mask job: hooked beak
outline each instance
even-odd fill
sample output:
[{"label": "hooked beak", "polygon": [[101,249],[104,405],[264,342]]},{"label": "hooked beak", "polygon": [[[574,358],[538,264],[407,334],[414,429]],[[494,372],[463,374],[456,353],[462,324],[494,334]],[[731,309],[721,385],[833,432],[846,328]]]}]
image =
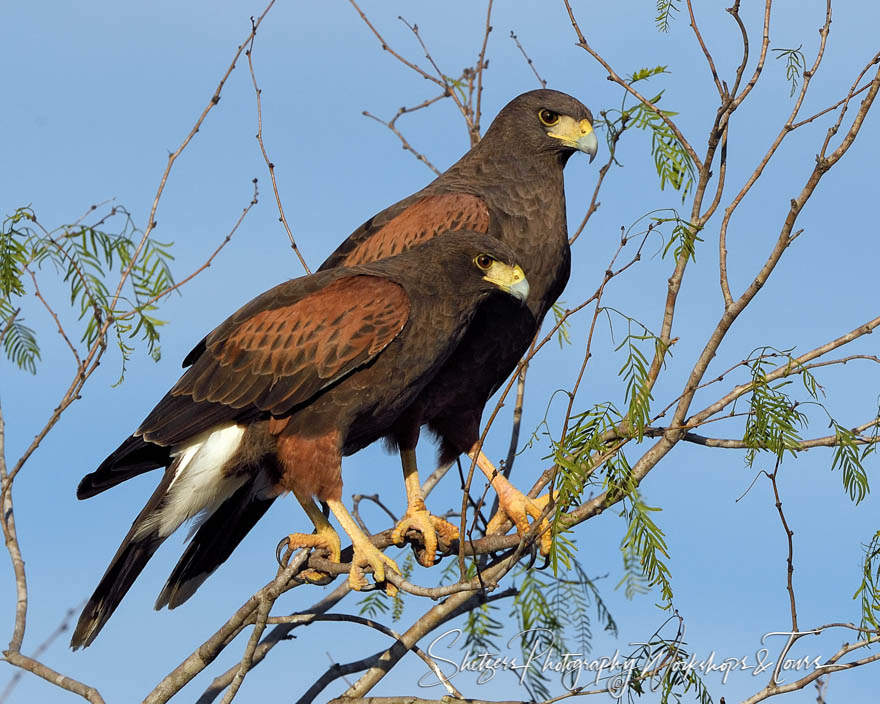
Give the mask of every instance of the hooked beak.
[{"label": "hooked beak", "polygon": [[576,143],[577,149],[589,155],[591,164],[598,151],[598,141],[594,130],[588,120],[582,119],[579,126],[582,132]]},{"label": "hooked beak", "polygon": [[566,146],[588,154],[592,163],[598,151],[598,141],[592,125],[588,119],[577,121],[568,116],[562,116],[552,131],[548,131],[548,136],[561,140]]},{"label": "hooked beak", "polygon": [[529,285],[522,268],[518,265],[512,266],[495,261],[483,278],[492,283],[502,290],[517,298],[520,302],[524,304],[529,294]]}]

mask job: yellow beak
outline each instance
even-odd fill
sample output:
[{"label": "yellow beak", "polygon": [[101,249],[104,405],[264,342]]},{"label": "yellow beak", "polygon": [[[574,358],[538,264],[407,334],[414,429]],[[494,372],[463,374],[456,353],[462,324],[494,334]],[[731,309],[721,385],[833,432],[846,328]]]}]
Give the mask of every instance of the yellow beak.
[{"label": "yellow beak", "polygon": [[526,301],[529,291],[529,284],[521,267],[517,265],[510,265],[495,261],[486,272],[486,274],[483,278],[518,299],[523,303]]},{"label": "yellow beak", "polygon": [[588,119],[577,121],[563,114],[556,125],[548,132],[549,136],[560,140],[567,146],[589,154],[591,163],[598,152],[598,141],[592,125]]}]

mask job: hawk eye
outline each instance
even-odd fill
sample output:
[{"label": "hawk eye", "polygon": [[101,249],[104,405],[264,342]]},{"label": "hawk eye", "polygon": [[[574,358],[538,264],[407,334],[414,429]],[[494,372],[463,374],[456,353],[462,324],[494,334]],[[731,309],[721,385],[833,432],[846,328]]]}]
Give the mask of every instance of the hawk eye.
[{"label": "hawk eye", "polygon": [[490,268],[494,261],[492,257],[486,254],[479,254],[474,260],[479,269],[485,271]]},{"label": "hawk eye", "polygon": [[540,120],[544,125],[548,126],[552,126],[556,124],[559,120],[559,114],[550,110],[546,109],[541,109],[538,114]]}]

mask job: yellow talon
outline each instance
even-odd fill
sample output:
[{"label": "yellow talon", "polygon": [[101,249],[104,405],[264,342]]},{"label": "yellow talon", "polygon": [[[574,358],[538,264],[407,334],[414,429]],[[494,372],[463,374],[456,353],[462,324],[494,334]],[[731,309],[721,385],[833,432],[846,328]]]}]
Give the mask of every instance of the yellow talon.
[{"label": "yellow talon", "polygon": [[[503,532],[504,525],[509,521],[516,525],[517,533],[521,536],[530,530],[529,517],[538,520],[550,499],[549,494],[533,499],[528,497],[514,488],[512,493],[507,495],[506,500],[501,500],[499,493],[499,511],[490,519],[486,529],[486,535]],[[549,554],[551,543],[551,533],[548,520],[546,518],[541,521],[540,550],[542,555]]]},{"label": "yellow talon", "polygon": [[[337,500],[327,500],[328,506],[351,539],[353,548],[353,555],[352,564],[349,574],[349,583],[352,589],[358,591],[365,589],[369,585],[363,573],[368,568],[374,572],[374,579],[377,583],[385,582],[385,567],[389,567],[399,575],[400,570],[394,561],[374,546],[366,534],[362,531],[341,501]],[[384,585],[385,592],[392,596],[397,593],[397,588],[389,582]]]},{"label": "yellow talon", "polygon": [[[485,534],[502,533],[508,520],[514,524],[520,537],[524,535],[530,530],[529,516],[537,521],[541,516],[550,499],[550,494],[533,499],[527,496],[514,487],[506,477],[498,472],[489,459],[480,452],[476,459],[478,466],[489,480],[499,498],[499,511],[489,520]],[[542,555],[549,554],[552,540],[549,522],[546,518],[541,521],[539,532],[540,538],[540,550]]]},{"label": "yellow talon", "polygon": [[366,569],[372,569],[374,578],[377,583],[385,582],[384,589],[389,596],[394,596],[398,590],[391,582],[386,582],[386,566],[397,574],[401,574],[400,570],[395,561],[385,555],[369,541],[363,542],[359,541],[354,546],[352,565],[349,575],[349,583],[352,589],[358,591],[362,590],[369,586],[364,574]]},{"label": "yellow talon", "polygon": [[458,539],[458,531],[456,527],[444,519],[433,515],[424,507],[420,508],[410,507],[403,518],[398,522],[391,535],[392,541],[397,545],[403,545],[408,529],[420,532],[423,538],[424,550],[417,553],[417,559],[422,566],[429,567],[435,563],[439,542],[443,542],[447,547],[452,540]]},{"label": "yellow talon", "polygon": [[[341,544],[338,534],[332,528],[328,531],[319,528],[319,532],[314,534],[305,534],[299,533],[291,534],[280,542],[276,554],[279,558],[285,549],[293,551],[301,548],[320,550],[326,553],[327,559],[337,563],[341,561]],[[313,568],[306,568],[298,573],[298,577],[313,584],[325,584],[332,580],[332,576]]]}]

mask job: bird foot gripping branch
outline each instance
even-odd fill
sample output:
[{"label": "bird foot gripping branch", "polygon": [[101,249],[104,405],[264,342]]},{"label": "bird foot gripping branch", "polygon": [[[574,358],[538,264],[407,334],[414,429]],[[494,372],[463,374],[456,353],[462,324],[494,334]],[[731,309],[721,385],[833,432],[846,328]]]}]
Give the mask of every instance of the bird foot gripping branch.
[{"label": "bird foot gripping branch", "polygon": [[431,514],[426,507],[418,474],[416,456],[414,448],[400,448],[401,459],[407,497],[407,511],[392,531],[391,538],[396,545],[402,545],[407,539],[412,543],[419,564],[428,568],[435,564],[438,547],[445,553],[451,549],[451,543],[459,537],[457,528],[445,520]]},{"label": "bird foot gripping branch", "polygon": [[[499,503],[499,510],[490,520],[486,528],[486,535],[506,532],[506,525],[509,520],[515,526],[519,535],[524,536],[530,529],[529,517],[537,521],[541,518],[545,509],[551,498],[550,493],[533,499],[516,489],[504,475],[499,473],[493,463],[480,451],[477,457],[477,465],[483,472],[498,495]],[[541,554],[547,556],[550,551],[552,539],[548,518],[543,518],[539,529]]]},{"label": "bird foot gripping branch", "polygon": [[[331,527],[329,531],[320,531],[312,534],[294,533],[282,539],[279,543],[276,550],[276,559],[280,565],[286,565],[283,556],[286,551],[294,551],[298,549],[314,549],[323,550],[326,554],[328,559],[337,563],[341,562],[341,542],[339,536]],[[298,573],[297,577],[312,584],[325,584],[331,580],[333,576],[312,568],[306,568]]]},{"label": "bird foot gripping branch", "polygon": [[451,543],[459,537],[458,529],[446,520],[430,513],[426,508],[418,509],[409,508],[402,519],[398,522],[391,535],[392,541],[397,545],[401,545],[407,540],[419,541],[419,533],[423,547],[414,547],[419,564],[425,567],[432,567],[435,563],[438,549],[445,554],[451,547]]},{"label": "bird foot gripping branch", "polygon": [[[486,529],[486,535],[505,532],[504,525],[509,521],[515,525],[519,535],[523,536],[530,530],[529,517],[539,520],[551,498],[549,494],[533,499],[524,494],[507,482],[506,487],[502,488],[496,488],[499,496],[499,511],[490,519]],[[541,522],[539,530],[540,540],[540,553],[545,556],[550,552],[552,538],[548,519],[544,518]]]},{"label": "bird foot gripping branch", "polygon": [[[328,500],[327,504],[353,542],[353,554],[349,576],[349,584],[353,590],[361,591],[370,587],[364,572],[372,571],[376,582],[391,596],[397,593],[397,588],[386,580],[386,567],[400,574],[397,564],[373,545],[369,538],[358,526],[340,500]],[[280,564],[284,565],[283,554],[287,551],[292,551],[303,548],[324,550],[332,562],[341,563],[341,542],[339,536],[326,518],[311,500],[304,500],[301,496],[297,496],[315,526],[315,534],[294,533],[281,540],[276,550],[276,557]],[[315,584],[325,584],[334,579],[332,575],[313,568],[306,568],[297,575],[300,579]]]}]

